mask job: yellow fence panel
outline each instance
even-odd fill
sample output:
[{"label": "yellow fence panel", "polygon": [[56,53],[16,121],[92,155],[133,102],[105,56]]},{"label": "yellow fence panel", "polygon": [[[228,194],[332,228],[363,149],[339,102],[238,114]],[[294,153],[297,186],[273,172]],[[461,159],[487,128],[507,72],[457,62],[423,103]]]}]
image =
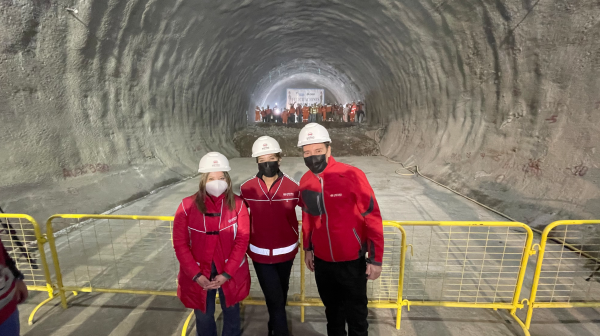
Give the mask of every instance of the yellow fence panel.
[{"label": "yellow fence panel", "polygon": [[532,289],[529,301],[530,305],[527,313],[526,326],[530,327],[533,311],[537,308],[564,308],[587,307],[600,307],[600,238],[598,234],[600,227],[600,220],[568,220],[554,222],[546,227],[542,234]]},{"label": "yellow fence panel", "polygon": [[[172,244],[172,227],[173,217],[163,216],[80,215],[66,215],[53,215],[47,222],[47,233],[56,272],[56,282],[63,307],[67,307],[65,292],[70,291],[165,295],[172,296],[176,295],[176,278],[179,268]],[[56,236],[52,226],[59,223],[63,226],[68,225],[67,229],[61,231]]]},{"label": "yellow fence panel", "polygon": [[48,293],[48,298],[35,307],[29,318],[29,324],[32,324],[34,316],[41,306],[50,301],[54,296],[51,274],[47,263],[45,247],[46,239],[41,233],[39,225],[32,217],[22,214],[12,214],[0,213],[0,237],[9,255],[15,260],[17,267],[23,274],[25,278],[24,281],[29,291],[42,291]]},{"label": "yellow fence panel", "polygon": [[[397,319],[397,329],[400,325],[400,310],[402,306],[401,296],[402,292],[402,281],[401,272],[403,260],[402,253],[406,249],[405,238],[402,227],[393,221],[384,221],[384,250],[382,272],[380,278],[375,281],[368,281],[367,293],[370,307],[377,308],[394,308],[398,310]],[[290,289],[288,295],[288,306],[301,306],[301,321],[304,323],[305,307],[316,306],[323,306],[318,293],[314,273],[307,270],[304,264],[304,252],[302,249],[294,261],[290,281]],[[264,297],[253,269],[251,268],[252,285],[250,297],[242,302],[243,304],[260,305],[265,305]]]},{"label": "yellow fence panel", "polygon": [[514,222],[438,221],[421,222],[417,221],[396,221],[405,229],[410,253],[406,253],[406,263],[404,271],[404,306],[432,306],[478,308],[507,309],[527,334],[524,324],[515,316],[516,310],[523,307],[519,300],[529,255],[534,253],[532,246],[533,233],[526,224]]}]

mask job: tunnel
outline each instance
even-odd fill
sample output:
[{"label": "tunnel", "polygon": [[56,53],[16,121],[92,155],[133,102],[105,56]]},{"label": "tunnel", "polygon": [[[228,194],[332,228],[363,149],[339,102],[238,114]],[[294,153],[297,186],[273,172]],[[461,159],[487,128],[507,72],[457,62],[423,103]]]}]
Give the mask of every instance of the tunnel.
[{"label": "tunnel", "polygon": [[475,0],[447,1],[332,0],[278,1],[137,0],[125,1],[85,0],[16,0],[0,2],[0,155],[2,159],[1,204],[6,211],[31,213],[42,218],[53,213],[99,213],[143,196],[160,187],[195,175],[200,156],[214,150],[233,158],[240,155],[231,140],[236,132],[252,124],[253,107],[279,99],[274,92],[285,87],[312,86],[325,89],[331,101],[365,101],[368,127],[383,156],[407,166],[418,166],[421,174],[531,225],[560,218],[591,218],[600,215],[598,154],[600,115],[600,7],[597,1]]}]

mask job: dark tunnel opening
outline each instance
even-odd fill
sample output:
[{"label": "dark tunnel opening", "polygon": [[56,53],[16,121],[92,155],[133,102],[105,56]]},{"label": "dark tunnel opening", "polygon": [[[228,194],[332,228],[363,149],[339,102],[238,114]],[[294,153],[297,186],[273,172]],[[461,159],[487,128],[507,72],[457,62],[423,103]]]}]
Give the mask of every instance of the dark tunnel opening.
[{"label": "dark tunnel opening", "polygon": [[234,133],[248,126],[254,106],[280,100],[279,89],[309,85],[327,90],[327,97],[341,102],[363,100],[367,107],[369,133],[378,141],[380,153],[393,160],[419,166],[423,173],[529,224],[567,217],[587,218],[600,216],[599,161],[600,89],[600,5],[592,0],[567,3],[512,0],[418,1],[351,0],[265,1],[152,0],[108,1],[45,0],[29,2],[0,2],[0,155],[3,159],[0,204],[8,211],[33,213],[41,218],[56,212],[101,212],[139,194],[195,174],[199,158],[208,151],[219,151],[232,158],[240,155],[233,142]]}]

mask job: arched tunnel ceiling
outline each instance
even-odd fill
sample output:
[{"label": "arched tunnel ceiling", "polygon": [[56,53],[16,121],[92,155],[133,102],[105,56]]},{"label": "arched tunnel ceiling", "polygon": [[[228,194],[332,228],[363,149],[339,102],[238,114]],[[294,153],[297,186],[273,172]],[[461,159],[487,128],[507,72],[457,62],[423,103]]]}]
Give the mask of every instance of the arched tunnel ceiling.
[{"label": "arched tunnel ceiling", "polygon": [[[246,112],[276,85],[285,85],[285,76],[317,76],[334,92],[367,102],[370,127],[381,127],[377,131],[382,153],[392,159],[420,165],[422,171],[525,221],[560,216],[599,216],[598,161],[600,90],[600,4],[596,1],[474,0],[448,1],[412,0],[305,0],[299,1],[245,0],[80,0],[0,1],[0,157],[4,158],[0,192],[8,197],[1,201],[15,210],[30,210],[32,196],[51,195],[35,206],[41,211],[77,200],[77,211],[99,211],[108,201],[117,202],[194,172],[200,156],[210,150],[218,150],[229,156],[237,155],[231,140],[234,132],[247,124]],[[85,190],[93,191],[94,196],[80,197]]]},{"label": "arched tunnel ceiling", "polygon": [[286,88],[322,88],[330,92],[336,102],[344,103],[361,100],[361,95],[358,88],[354,84],[346,75],[338,70],[314,60],[296,60],[276,68],[258,82],[252,94],[252,102],[250,110],[253,110],[254,106],[265,106],[272,101],[267,101],[267,97],[272,97],[285,92]]}]

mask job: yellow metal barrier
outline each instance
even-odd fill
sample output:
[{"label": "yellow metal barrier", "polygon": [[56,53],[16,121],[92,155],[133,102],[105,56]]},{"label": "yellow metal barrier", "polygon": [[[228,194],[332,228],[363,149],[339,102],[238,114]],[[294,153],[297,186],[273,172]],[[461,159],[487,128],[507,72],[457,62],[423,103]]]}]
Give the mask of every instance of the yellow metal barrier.
[{"label": "yellow metal barrier", "polygon": [[22,214],[12,214],[0,213],[0,237],[8,253],[15,261],[19,270],[26,276],[24,281],[29,291],[40,291],[48,293],[48,298],[44,300],[34,308],[28,319],[30,326],[33,322],[34,316],[40,308],[54,297],[54,291],[50,271],[45,255],[44,245],[47,241],[45,237],[41,232],[38,224],[32,217]]},{"label": "yellow metal barrier", "polygon": [[[515,222],[412,222],[384,221],[385,244],[382,275],[379,279],[368,283],[369,308],[391,308],[396,310],[396,329],[400,328],[402,306],[430,306],[507,309],[528,336],[527,327],[515,316],[516,310],[523,307],[519,300],[528,258],[532,253],[532,231],[527,225]],[[63,307],[67,307],[66,292],[101,292],[175,296],[178,265],[172,246],[172,216],[69,215],[51,216],[47,222],[48,241],[56,270],[56,284]],[[301,318],[304,322],[305,307],[322,306],[313,275],[304,267],[304,253],[302,250],[292,269],[288,305],[301,307]],[[265,305],[264,298],[252,269],[252,285],[250,297],[241,303],[249,305]],[[68,228],[55,238],[53,227],[60,222]],[[185,335],[192,318],[191,313],[186,320],[182,334]],[[406,253],[410,245],[411,255]]]},{"label": "yellow metal barrier", "polygon": [[404,254],[407,259],[403,272],[404,279],[403,304],[410,310],[410,306],[427,306],[477,308],[506,309],[522,328],[525,334],[529,335],[527,328],[516,316],[516,310],[524,307],[519,301],[529,255],[536,253],[532,249],[533,232],[526,224],[515,222],[436,221],[397,221],[406,231],[408,244],[411,248],[411,255]]},{"label": "yellow metal barrier", "polygon": [[[178,271],[178,263],[172,247],[172,225],[173,217],[165,216],[81,215],[64,214],[51,216],[47,221],[47,235],[56,272],[56,283],[63,307],[67,308],[66,291],[118,293],[176,296],[176,278]],[[55,237],[53,225],[59,221],[68,226],[63,236]]]},{"label": "yellow metal barrier", "polygon": [[529,304],[525,325],[529,330],[534,308],[566,308],[589,307],[600,307],[600,284],[597,279],[600,275],[600,238],[598,234],[600,227],[600,220],[565,220],[553,222],[545,228],[542,234]]},{"label": "yellow metal barrier", "polygon": [[[384,221],[384,235],[385,245],[384,249],[382,273],[379,279],[368,282],[367,292],[369,300],[369,308],[395,308],[397,312],[396,327],[400,329],[400,324],[402,301],[402,273],[404,260],[402,256],[406,250],[406,238],[403,227],[392,221]],[[324,306],[318,294],[313,272],[307,272],[304,263],[304,252],[301,248],[299,257],[295,259],[290,279],[289,306],[299,306],[301,310],[301,322],[304,322],[306,307]],[[241,303],[248,305],[265,305],[264,298],[253,269],[251,269],[252,285],[250,297]]]}]

